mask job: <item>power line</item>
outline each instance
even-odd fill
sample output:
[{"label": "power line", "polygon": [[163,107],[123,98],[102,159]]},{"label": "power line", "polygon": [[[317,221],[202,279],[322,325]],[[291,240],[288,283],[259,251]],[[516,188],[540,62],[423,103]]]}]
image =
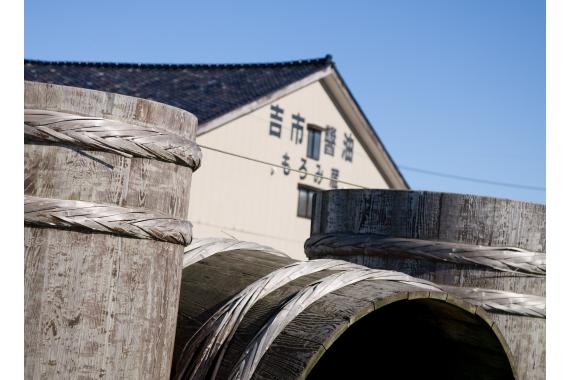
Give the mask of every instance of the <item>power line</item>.
[{"label": "power line", "polygon": [[[249,230],[243,229],[227,226],[223,226],[202,221],[201,220],[193,219],[193,224],[209,226],[209,227],[218,228],[220,232],[222,232],[232,237],[233,236],[222,230],[224,229],[231,230],[236,232],[268,238],[273,238],[277,239],[297,243],[301,241],[293,239],[276,235],[266,234],[254,232]],[[241,240],[239,239],[233,238],[236,240]]]},{"label": "power line", "polygon": [[[476,178],[460,176],[421,169],[405,166],[398,166],[405,170],[415,171],[426,174],[438,176],[446,178],[468,181],[476,183],[482,183],[491,185],[500,186],[523,189],[527,190],[540,191],[545,191],[546,189],[542,187],[537,187],[533,186],[502,182]],[[352,153],[356,156],[365,157],[363,158],[369,159],[369,156],[359,151],[355,151]],[[267,119],[253,114],[249,115],[254,118],[266,123]],[[292,129],[287,124],[281,127],[284,130],[289,131]]]},{"label": "power line", "polygon": [[[461,176],[421,169],[413,167],[399,165],[399,168],[402,169],[441,177],[478,183],[507,187],[514,188],[537,191],[546,191],[545,187],[540,187],[518,184],[497,181]],[[262,122],[267,123],[268,119],[258,116],[253,113],[249,115],[255,119],[259,119],[261,123]],[[358,151],[354,151],[353,154],[359,156],[369,158],[369,156],[362,154]],[[283,125],[282,129],[287,131],[291,131],[291,127],[287,125]],[[366,187],[358,186],[364,188]]]},{"label": "power line", "polygon": [[215,148],[209,147],[200,144],[196,144],[201,148],[213,151],[235,157],[266,165],[273,167],[291,171],[310,176],[314,177],[328,180],[352,186],[364,189],[367,189],[367,187],[348,182],[341,180],[302,171],[292,168],[253,158],[229,152]]},{"label": "power line", "polygon": [[401,165],[399,165],[399,169],[407,170],[427,174],[447,178],[466,181],[507,187],[514,188],[524,189],[538,191],[544,191],[547,190],[543,187],[538,187],[526,185],[495,181],[475,178],[443,173],[422,169]]},{"label": "power line", "polygon": [[[459,180],[505,187],[516,188],[537,191],[545,191],[545,188],[519,184],[482,179],[438,172],[412,167],[401,165],[399,165],[399,169],[417,172],[430,175]],[[226,151],[198,144],[201,148],[213,151],[235,157],[281,169],[287,170],[317,178],[333,181],[363,189],[367,189],[368,187],[341,180],[306,172],[281,165]]]}]

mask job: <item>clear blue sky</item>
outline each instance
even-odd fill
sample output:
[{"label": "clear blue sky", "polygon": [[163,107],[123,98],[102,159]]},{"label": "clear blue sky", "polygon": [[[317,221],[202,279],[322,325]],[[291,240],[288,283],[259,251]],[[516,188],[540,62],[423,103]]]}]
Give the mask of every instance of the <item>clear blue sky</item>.
[{"label": "clear blue sky", "polygon": [[[131,1],[25,0],[25,57],[32,59],[161,63],[227,63],[266,62],[318,57],[331,53],[339,70],[397,164],[403,166],[495,181],[545,188],[545,2],[538,0],[443,0],[339,1]],[[545,203],[545,192],[473,183],[424,174],[405,169],[401,170],[412,188],[489,195]]]}]

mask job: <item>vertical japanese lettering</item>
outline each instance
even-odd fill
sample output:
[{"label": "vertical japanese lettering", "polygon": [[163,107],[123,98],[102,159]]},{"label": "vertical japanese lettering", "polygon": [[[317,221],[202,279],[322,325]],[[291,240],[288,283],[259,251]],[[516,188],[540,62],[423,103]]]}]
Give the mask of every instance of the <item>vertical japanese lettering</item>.
[{"label": "vertical japanese lettering", "polygon": [[281,137],[281,132],[283,117],[284,110],[277,105],[271,105],[270,122],[269,133],[271,136],[275,136],[279,138]]},{"label": "vertical japanese lettering", "polygon": [[330,187],[336,189],[338,188],[338,182],[337,180],[339,176],[339,170],[334,168],[331,169],[330,183]]},{"label": "vertical japanese lettering", "polygon": [[303,134],[304,128],[303,124],[305,120],[299,113],[297,114],[293,114],[292,117],[291,140],[292,142],[292,140],[297,144],[301,144],[303,141]]},{"label": "vertical japanese lettering", "polygon": [[290,158],[286,152],[282,157],[283,159],[282,163],[284,174],[285,175],[289,175],[290,171],[290,167],[289,162],[288,162]]},{"label": "vertical japanese lettering", "polygon": [[302,163],[298,170],[301,171],[300,175],[300,179],[305,179],[307,175],[307,171],[306,164],[307,160],[305,158],[301,158]]},{"label": "vertical japanese lettering", "polygon": [[353,139],[350,132],[350,136],[344,133],[344,149],[342,153],[342,158],[343,158],[347,161],[352,162],[353,160]]},{"label": "vertical japanese lettering", "polygon": [[335,147],[336,135],[336,130],[335,128],[330,126],[326,126],[324,144],[324,154],[334,156]]},{"label": "vertical japanese lettering", "polygon": [[321,168],[320,164],[318,164],[317,163],[316,168],[317,166],[314,178],[314,182],[318,184],[320,184],[323,178],[322,178],[324,173],[322,169]]}]

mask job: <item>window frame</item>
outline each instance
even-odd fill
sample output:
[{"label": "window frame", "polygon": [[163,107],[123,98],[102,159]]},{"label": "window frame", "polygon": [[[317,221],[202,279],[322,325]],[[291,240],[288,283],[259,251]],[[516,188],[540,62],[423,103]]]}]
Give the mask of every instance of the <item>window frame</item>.
[{"label": "window frame", "polygon": [[[318,161],[320,157],[321,143],[322,133],[324,129],[323,128],[313,124],[307,124],[307,143],[306,156],[311,159]],[[316,135],[318,136],[317,141],[317,148],[316,145]],[[316,156],[313,154],[316,153]]]},{"label": "window frame", "polygon": [[[296,215],[301,218],[308,219],[312,220],[313,204],[313,198],[308,196],[313,192],[312,196],[318,192],[323,190],[302,184],[298,184],[297,191],[297,200]],[[301,215],[300,212],[300,197],[301,199],[300,192],[303,191],[307,191],[306,200],[305,214]],[[309,206],[309,211],[308,209]]]}]

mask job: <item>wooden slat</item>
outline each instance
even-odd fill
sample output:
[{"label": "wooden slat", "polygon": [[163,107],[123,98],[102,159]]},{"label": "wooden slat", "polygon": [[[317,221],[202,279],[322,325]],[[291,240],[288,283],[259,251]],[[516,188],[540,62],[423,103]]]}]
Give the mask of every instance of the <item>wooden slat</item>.
[{"label": "wooden slat", "polygon": [[[447,297],[442,293],[432,293],[414,286],[392,281],[364,281],[337,290],[316,301],[299,314],[275,339],[257,367],[253,378],[272,379],[304,378],[309,375],[314,365],[327,350],[335,348],[339,337],[343,338],[371,316],[404,302],[416,304],[427,299],[436,304],[444,303]],[[262,255],[260,264],[252,252],[236,250],[227,257],[226,253],[216,254],[185,269],[183,276],[183,288],[179,314],[188,313],[180,316],[179,321],[185,325],[178,328],[176,352],[180,353],[186,342],[204,321],[234,295],[259,278],[271,272],[276,264],[274,257]],[[484,365],[494,378],[494,373],[506,373],[506,369],[510,367],[490,324],[491,320],[481,320],[482,310],[476,315],[477,309],[471,305],[461,302],[446,309],[434,311],[430,306],[413,308],[408,313],[419,314],[416,320],[414,315],[404,315],[404,320],[426,326],[425,319],[440,319],[428,327],[446,344],[447,341],[482,350],[483,345],[495,344],[496,350],[482,353],[480,358],[470,354],[470,350],[463,351],[476,365],[480,360],[491,361],[492,365]],[[216,379],[227,379],[247,346],[268,320],[280,310],[282,304],[309,284],[334,272],[322,271],[298,278],[272,292],[258,301],[247,313],[234,334],[220,364]],[[456,365],[448,372],[470,377],[472,372],[465,373]],[[442,331],[448,320],[452,321],[453,331]],[[407,328],[407,322],[399,328]]]},{"label": "wooden slat", "polygon": [[318,273],[301,277],[287,284],[272,292],[257,302],[251,310],[247,313],[230,342],[228,349],[225,354],[224,360],[221,364],[220,371],[217,378],[223,379],[228,377],[233,367],[250,341],[268,320],[272,316],[280,310],[281,304],[308,284],[328,275],[333,272],[328,271],[323,271]]},{"label": "wooden slat", "polygon": [[[545,252],[546,246],[545,205],[472,195],[416,191],[368,190],[338,190],[319,193],[315,201],[315,217],[312,222],[312,234],[335,233],[374,233],[399,238],[430,240],[477,245],[503,247],[515,247],[535,252]],[[354,255],[325,255],[318,258],[332,258],[345,260],[369,267],[399,271],[440,284],[466,287],[492,289],[541,296],[545,296],[545,277],[503,272],[476,265],[459,264],[412,258],[397,257],[389,252],[366,252]],[[503,334],[519,365],[518,374],[520,378],[543,378],[545,370],[544,319],[531,323],[527,317],[494,314],[491,318],[498,320]]]},{"label": "wooden slat", "polygon": [[314,342],[283,333],[275,340],[254,373],[252,379],[276,380],[303,379],[309,374],[309,368],[313,366],[313,362],[324,353],[324,348],[320,345]]},{"label": "wooden slat", "polygon": [[518,293],[545,296],[545,277],[532,277],[521,274],[509,272],[502,272],[473,265],[458,264],[400,257],[394,257],[390,255],[324,255],[319,258],[344,260],[372,268],[379,268],[406,273],[414,277],[424,279],[438,284],[467,287],[487,288],[508,291]]},{"label": "wooden slat", "polygon": [[371,312],[374,310],[374,304],[370,301],[362,300],[331,293],[318,300],[305,310],[297,317],[285,328],[284,333],[293,336],[319,343],[327,349],[339,335],[349,327],[350,322],[354,322],[358,318]]},{"label": "wooden slat", "polygon": [[419,191],[371,190],[337,190],[322,192],[316,196],[316,208],[320,208],[319,217],[314,218],[312,225],[312,234],[344,232],[378,233],[396,237],[429,240],[440,240],[459,243],[504,246],[511,246],[538,252],[545,252],[545,206],[528,202],[514,201],[481,196]]},{"label": "wooden slat", "polygon": [[[25,227],[25,378],[150,378],[165,379],[169,377],[179,297],[183,247],[167,243],[125,238],[103,234],[91,234],[72,231]],[[63,144],[44,144],[27,142],[24,149],[24,190],[26,195],[67,200],[79,200],[128,207],[144,208],[182,219],[187,217],[192,172],[189,168],[159,161],[124,157],[109,153],[83,150]],[[198,120],[190,113],[158,103],[126,96],[63,86],[25,82],[25,107],[119,120],[139,125],[159,128],[194,140]]]}]

